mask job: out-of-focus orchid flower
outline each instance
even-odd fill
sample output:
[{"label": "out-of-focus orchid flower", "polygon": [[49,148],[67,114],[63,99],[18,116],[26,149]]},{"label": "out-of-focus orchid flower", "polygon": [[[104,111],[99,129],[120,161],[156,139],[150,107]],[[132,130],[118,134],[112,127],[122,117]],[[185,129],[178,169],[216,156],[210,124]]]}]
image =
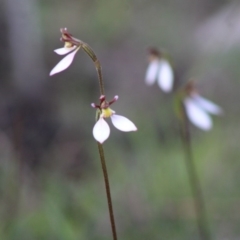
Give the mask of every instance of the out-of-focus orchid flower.
[{"label": "out-of-focus orchid flower", "polygon": [[51,76],[64,70],[68,68],[71,64],[76,54],[81,47],[81,42],[80,40],[75,38],[70,34],[68,33],[67,28],[60,29],[62,36],[60,40],[64,42],[65,43],[63,48],[60,48],[53,51],[59,55],[67,55],[51,70],[50,75]]},{"label": "out-of-focus orchid flower", "polygon": [[170,64],[166,59],[162,58],[161,53],[156,49],[152,48],[148,51],[150,52],[149,58],[149,62],[150,62],[146,72],[145,81],[148,86],[153,85],[156,80],[158,84],[161,89],[165,92],[169,92],[172,90],[173,86],[174,76],[172,68]]},{"label": "out-of-focus orchid flower", "polygon": [[186,114],[189,119],[193,124],[201,129],[206,131],[211,129],[212,127],[212,120],[210,114],[219,115],[223,114],[223,110],[219,106],[212,102],[206,99],[199,95],[195,88],[193,84],[193,82],[189,82],[186,86],[185,91],[186,89],[186,96],[183,101],[185,108]]},{"label": "out-of-focus orchid flower", "polygon": [[128,119],[125,117],[118,115],[114,114],[116,112],[109,108],[110,105],[115,102],[118,98],[118,96],[116,96],[109,102],[107,102],[105,97],[103,94],[100,98],[100,104],[98,105],[92,103],[91,106],[98,109],[99,111],[99,118],[95,124],[94,128],[93,129],[93,135],[96,140],[102,144],[109,137],[110,133],[110,129],[108,124],[105,120],[105,118],[109,118],[110,117],[113,124],[118,130],[126,132],[132,131],[136,131],[137,129],[133,122],[132,122]]}]

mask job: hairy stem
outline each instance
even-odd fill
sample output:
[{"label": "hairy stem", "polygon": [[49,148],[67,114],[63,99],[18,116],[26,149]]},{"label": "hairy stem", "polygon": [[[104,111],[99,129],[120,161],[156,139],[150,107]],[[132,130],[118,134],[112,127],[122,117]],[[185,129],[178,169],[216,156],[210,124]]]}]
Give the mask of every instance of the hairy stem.
[{"label": "hairy stem", "polygon": [[105,159],[104,152],[102,144],[101,145],[98,141],[98,148],[101,161],[102,168],[104,177],[105,187],[106,189],[107,199],[109,211],[111,226],[112,230],[113,240],[117,240],[117,235],[115,223],[113,209],[111,197],[110,187],[108,178],[108,174]]},{"label": "hairy stem", "polygon": [[188,172],[190,185],[194,200],[194,205],[196,213],[199,233],[202,240],[209,240],[211,239],[211,235],[209,229],[205,207],[204,199],[200,183],[194,162],[192,150],[191,139],[189,128],[189,123],[185,113],[184,106],[182,106],[183,112],[183,120],[181,123],[181,136],[182,138],[183,146],[185,153],[185,160],[187,171]]}]

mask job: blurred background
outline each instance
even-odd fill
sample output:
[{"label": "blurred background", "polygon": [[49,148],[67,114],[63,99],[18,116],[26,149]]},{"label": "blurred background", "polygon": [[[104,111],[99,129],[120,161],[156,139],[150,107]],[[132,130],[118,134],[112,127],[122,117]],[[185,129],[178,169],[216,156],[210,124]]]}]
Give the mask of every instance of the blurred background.
[{"label": "blurred background", "polygon": [[70,0],[2,0],[0,4],[0,23],[1,29],[0,44],[0,240],[40,240],[112,239],[102,172],[96,144],[92,136],[92,130],[95,119],[95,110],[89,105],[93,102],[98,103],[99,93],[96,70],[91,60],[82,50],[77,54],[75,60],[69,69],[50,78],[49,73],[62,57],[52,51],[63,46],[59,40],[61,27],[67,27],[70,33],[89,44],[95,51],[102,64],[107,99],[111,100],[117,94],[120,98],[112,107],[118,114],[126,116],[138,126],[138,132],[125,134],[111,127],[111,136],[104,145],[112,192],[113,203],[119,239],[186,240],[199,239],[192,199],[177,122],[173,109],[172,96],[162,93],[158,86],[150,87],[145,86],[144,77],[147,66],[147,48],[152,46],[167,50],[174,67],[176,79],[176,88],[193,77],[201,94],[224,108],[223,117],[214,117],[214,128],[207,133],[191,126],[195,161],[203,190],[213,239],[227,240],[240,239],[240,153],[239,149],[240,135],[239,81],[240,71],[240,1],[222,0],[183,1],[169,0],[114,0],[82,1]]}]

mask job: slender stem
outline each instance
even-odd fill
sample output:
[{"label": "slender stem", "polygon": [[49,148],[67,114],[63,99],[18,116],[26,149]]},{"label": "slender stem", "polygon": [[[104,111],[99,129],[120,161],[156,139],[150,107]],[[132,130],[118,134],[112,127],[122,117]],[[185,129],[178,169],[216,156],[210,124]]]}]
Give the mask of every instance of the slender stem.
[{"label": "slender stem", "polygon": [[81,41],[81,45],[83,49],[89,56],[91,58],[95,65],[95,67],[97,71],[99,83],[100,90],[100,94],[103,95],[104,95],[104,87],[102,75],[101,66],[100,62],[97,57],[93,50],[92,49],[88,44]]},{"label": "slender stem", "polygon": [[[111,225],[112,230],[113,240],[117,240],[117,235],[114,217],[114,215],[111,197],[110,186],[108,178],[107,166],[106,165],[103,147],[98,141],[98,149],[101,161],[102,168],[103,172],[105,185],[107,197],[108,206],[110,219]],[[81,46],[83,49],[88,55],[91,58],[95,65],[97,71],[99,84],[100,90],[100,94],[103,95],[104,95],[104,87],[102,73],[100,61],[98,59],[96,55],[92,49],[88,44],[81,41]],[[97,119],[99,119],[99,113],[97,113]]]},{"label": "slender stem", "polygon": [[197,221],[200,237],[203,240],[209,240],[211,239],[211,235],[209,229],[209,227],[207,221],[207,216],[205,208],[205,204],[199,178],[198,177],[196,169],[194,162],[192,150],[191,139],[189,128],[189,123],[184,110],[184,108],[182,105],[183,113],[183,122],[181,122],[181,135],[184,149],[185,153],[185,161],[189,177],[190,185],[194,200],[194,204],[197,217]]},{"label": "slender stem", "polygon": [[98,141],[98,148],[101,161],[102,168],[103,172],[105,185],[107,197],[109,211],[111,226],[112,230],[113,240],[117,240],[117,235],[115,223],[113,209],[111,197],[110,187],[108,178],[108,174],[105,160],[103,146]]},{"label": "slender stem", "polygon": [[102,75],[102,71],[101,66],[99,60],[96,60],[94,63],[98,74],[99,84],[100,90],[100,94],[103,95],[104,95],[104,87]]}]

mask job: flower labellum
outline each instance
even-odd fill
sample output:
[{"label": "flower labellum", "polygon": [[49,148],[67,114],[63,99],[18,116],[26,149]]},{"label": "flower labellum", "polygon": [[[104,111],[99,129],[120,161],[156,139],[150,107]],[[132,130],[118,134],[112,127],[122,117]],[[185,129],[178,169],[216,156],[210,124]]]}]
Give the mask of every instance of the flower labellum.
[{"label": "flower labellum", "polygon": [[108,124],[105,120],[105,118],[109,118],[110,117],[113,124],[117,129],[124,132],[135,131],[137,130],[137,127],[134,125],[135,124],[125,117],[118,115],[114,114],[116,112],[109,108],[110,105],[115,102],[118,98],[118,96],[115,96],[112,101],[108,102],[106,100],[104,95],[103,94],[100,98],[100,104],[98,105],[92,103],[91,106],[98,109],[99,111],[99,117],[93,128],[93,135],[96,140],[102,144],[109,137],[110,133],[110,129]]}]

